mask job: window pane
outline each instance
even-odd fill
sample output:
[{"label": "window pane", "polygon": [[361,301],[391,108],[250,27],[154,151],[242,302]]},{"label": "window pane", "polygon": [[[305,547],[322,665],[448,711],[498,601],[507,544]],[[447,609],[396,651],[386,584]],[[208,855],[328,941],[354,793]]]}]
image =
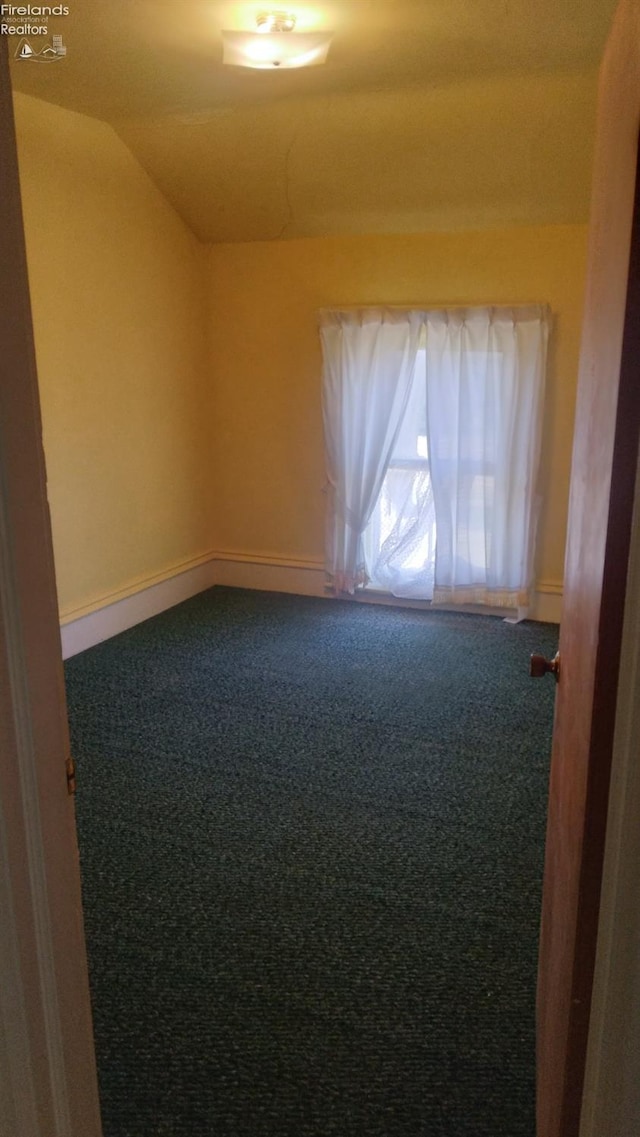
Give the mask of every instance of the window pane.
[{"label": "window pane", "polygon": [[418,458],[426,458],[427,422],[426,413],[426,350],[418,351],[414,379],[405,416],[393,451],[392,460],[410,460]]}]

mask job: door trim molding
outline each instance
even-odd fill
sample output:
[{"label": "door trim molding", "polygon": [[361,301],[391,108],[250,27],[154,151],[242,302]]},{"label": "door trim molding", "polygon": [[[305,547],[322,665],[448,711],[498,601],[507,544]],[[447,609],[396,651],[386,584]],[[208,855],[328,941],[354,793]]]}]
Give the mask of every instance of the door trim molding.
[{"label": "door trim molding", "polygon": [[0,36],[0,182],[5,190],[3,224],[0,228],[0,484],[0,780],[0,889],[3,901],[0,964],[0,1084],[7,1099],[0,1106],[0,1117],[9,1112],[11,1137],[99,1137],[101,1129],[81,907],[80,880],[73,802],[67,788],[68,737],[41,423],[6,38]]},{"label": "door trim molding", "polygon": [[636,902],[640,889],[640,830],[637,823],[640,812],[640,704],[637,697],[640,686],[640,461],[637,470],[615,729],[600,912],[580,1137],[616,1137],[621,1133],[637,1132],[640,1125],[640,1094],[634,1060],[640,1047],[640,1025],[637,1012],[640,1005],[640,961],[636,947],[640,940],[640,910]]},{"label": "door trim molding", "polygon": [[[17,587],[7,515],[10,497],[4,467],[0,464],[0,596],[2,637],[4,650],[3,669],[6,673],[7,689],[13,722],[13,745],[9,753],[13,774],[19,785],[19,815],[8,816],[4,799],[0,803],[0,824],[4,847],[12,830],[20,830],[28,871],[29,895],[39,982],[39,991],[47,1056],[55,1137],[71,1134],[71,1121],[53,944],[50,904],[45,867],[46,861],[39,805],[38,762],[32,729],[32,708],[29,693],[29,674],[25,656],[19,591]],[[22,1062],[17,1069],[11,1064],[12,1095],[20,1116],[31,1119],[25,1132],[39,1132],[35,1127],[33,1057],[28,1041],[27,1022],[13,1016],[11,1028],[19,1030],[18,1041],[22,1049]],[[3,992],[4,1011],[14,1003],[25,1011],[23,981],[13,956],[0,955],[0,988]],[[8,861],[3,856],[1,888],[8,905],[3,917],[7,943],[18,946],[20,929]],[[5,1037],[9,1035],[13,1047],[13,1034],[5,1029]]]}]

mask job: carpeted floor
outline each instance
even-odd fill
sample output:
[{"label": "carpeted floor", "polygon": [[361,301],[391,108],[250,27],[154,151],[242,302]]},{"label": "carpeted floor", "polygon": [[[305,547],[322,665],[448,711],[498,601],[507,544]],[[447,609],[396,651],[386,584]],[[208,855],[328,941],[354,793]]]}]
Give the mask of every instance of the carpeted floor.
[{"label": "carpeted floor", "polygon": [[555,653],[557,627],[530,623],[514,627],[488,617],[403,610],[216,588],[67,662],[70,721],[79,777],[77,807],[87,937],[105,1137],[534,1137],[534,996],[546,798],[554,683],[527,678],[529,652]]}]

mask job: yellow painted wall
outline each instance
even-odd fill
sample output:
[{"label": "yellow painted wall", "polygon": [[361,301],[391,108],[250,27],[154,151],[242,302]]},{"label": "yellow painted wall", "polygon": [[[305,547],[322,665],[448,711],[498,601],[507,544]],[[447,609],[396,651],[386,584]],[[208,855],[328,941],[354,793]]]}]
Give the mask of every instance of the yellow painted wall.
[{"label": "yellow painted wall", "polygon": [[537,580],[553,584],[562,580],[571,442],[586,253],[586,226],[550,226],[392,236],[349,236],[203,247],[196,241],[109,126],[26,96],[15,96],[22,191],[61,617],[104,602],[213,549],[297,560],[323,560],[324,470],[320,395],[321,361],[315,311],[322,306],[386,303],[428,305],[547,301],[555,314],[544,435],[544,502],[539,545]]},{"label": "yellow painted wall", "polygon": [[109,126],[24,95],[14,96],[23,205],[59,598],[62,617],[208,550],[210,539],[209,419],[203,291],[204,251]]},{"label": "yellow painted wall", "polygon": [[216,439],[213,472],[218,492],[216,544],[220,550],[311,560],[323,558],[324,476],[321,412],[321,359],[315,312],[322,306],[388,303],[427,306],[548,301],[556,318],[550,357],[543,444],[544,496],[537,564],[537,582],[558,583],[562,580],[572,434],[586,258],[586,225],[512,228],[448,234],[343,237],[209,246],[209,310]]}]

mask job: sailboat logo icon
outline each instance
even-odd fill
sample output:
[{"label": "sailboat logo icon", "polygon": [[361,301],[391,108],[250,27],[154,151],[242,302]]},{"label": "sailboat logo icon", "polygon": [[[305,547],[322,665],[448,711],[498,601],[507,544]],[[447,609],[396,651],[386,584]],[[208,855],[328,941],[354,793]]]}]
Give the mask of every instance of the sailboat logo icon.
[{"label": "sailboat logo icon", "polygon": [[15,55],[16,59],[44,62],[48,62],[57,61],[66,56],[67,49],[63,42],[61,35],[53,35],[50,43],[46,44],[35,51],[28,39],[23,38],[18,45]]}]

